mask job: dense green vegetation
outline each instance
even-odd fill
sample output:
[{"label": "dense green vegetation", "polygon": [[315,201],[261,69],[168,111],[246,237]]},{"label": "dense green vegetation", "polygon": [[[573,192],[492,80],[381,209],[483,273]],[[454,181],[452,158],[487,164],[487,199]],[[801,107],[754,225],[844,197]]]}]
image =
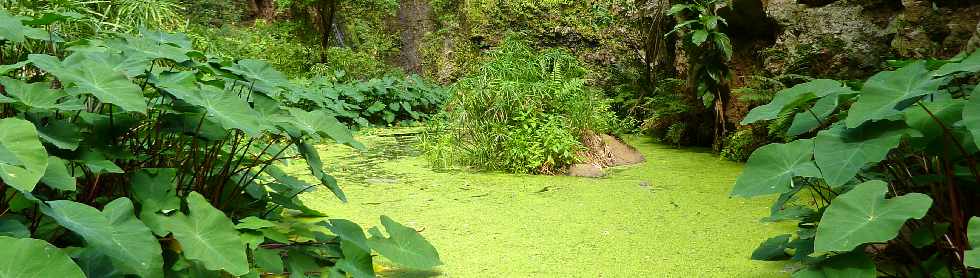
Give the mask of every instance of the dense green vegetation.
[{"label": "dense green vegetation", "polygon": [[[0,276],[199,277],[607,276],[615,276],[974,277],[980,274],[980,206],[975,205],[980,184],[980,5],[976,1],[722,0],[559,0],[537,1],[467,0],[0,0],[0,243],[11,247],[0,250]],[[510,260],[476,263],[505,253]],[[579,270],[576,265],[616,270]],[[766,199],[726,199],[728,195]]]}]

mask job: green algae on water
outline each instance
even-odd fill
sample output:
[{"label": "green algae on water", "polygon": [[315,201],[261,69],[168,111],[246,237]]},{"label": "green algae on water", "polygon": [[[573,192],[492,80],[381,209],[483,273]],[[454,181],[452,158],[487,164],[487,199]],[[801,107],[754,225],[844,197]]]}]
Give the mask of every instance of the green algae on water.
[{"label": "green algae on water", "polygon": [[320,149],[327,171],[336,176],[351,202],[343,204],[325,189],[304,195],[304,203],[334,218],[347,218],[367,227],[378,225],[379,215],[387,215],[418,230],[436,246],[445,265],[433,271],[413,271],[390,268],[379,275],[386,277],[786,277],[785,264],[751,261],[748,255],[769,235],[791,231],[792,225],[760,223],[759,219],[768,215],[770,199],[729,199],[731,185],[743,168],[740,164],[724,161],[706,152],[687,149],[677,149],[655,144],[644,138],[628,138],[647,158],[647,163],[613,169],[608,177],[597,179],[556,176],[515,175],[502,173],[436,172],[411,147],[413,138],[395,131],[358,136],[370,149],[364,153],[334,145]]}]

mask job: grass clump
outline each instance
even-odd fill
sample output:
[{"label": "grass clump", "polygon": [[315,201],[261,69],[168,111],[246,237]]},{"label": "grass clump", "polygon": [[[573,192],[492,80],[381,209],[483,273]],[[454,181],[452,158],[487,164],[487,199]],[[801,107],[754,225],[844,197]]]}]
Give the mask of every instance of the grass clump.
[{"label": "grass clump", "polygon": [[502,45],[488,53],[488,58],[474,74],[460,80],[451,88],[452,96],[445,109],[431,125],[424,137],[423,144],[429,160],[438,166],[464,166],[487,170],[499,170],[517,173],[558,173],[578,160],[577,154],[585,149],[578,139],[588,132],[602,133],[609,131],[616,122],[607,102],[587,85],[586,70],[580,66],[576,58],[561,50],[553,49],[537,51],[518,39],[508,38]]}]

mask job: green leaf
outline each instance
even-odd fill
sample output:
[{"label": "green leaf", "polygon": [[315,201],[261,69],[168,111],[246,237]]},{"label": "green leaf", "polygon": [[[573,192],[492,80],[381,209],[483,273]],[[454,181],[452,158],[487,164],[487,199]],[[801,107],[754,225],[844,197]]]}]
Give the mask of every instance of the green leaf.
[{"label": "green leaf", "polygon": [[962,119],[962,123],[972,135],[976,146],[980,147],[980,86],[977,86],[963,109]]},{"label": "green leaf", "polygon": [[368,107],[366,111],[369,113],[375,113],[384,110],[385,106],[386,108],[385,104],[379,101],[377,101],[372,104],[372,105]]},{"label": "green leaf", "polygon": [[6,77],[0,76],[0,85],[4,86],[6,91],[12,98],[29,107],[39,109],[54,109],[59,107],[58,102],[62,98],[69,95],[61,90],[51,89],[51,83],[47,82],[26,83],[22,81]]},{"label": "green leaf", "polygon": [[335,267],[349,274],[355,278],[371,278],[376,277],[373,268],[373,260],[369,251],[371,249],[363,249],[356,244],[345,240],[340,243],[344,257],[336,262]]},{"label": "green leaf", "polygon": [[213,207],[203,196],[196,192],[191,192],[187,197],[188,214],[178,213],[174,216],[167,219],[164,223],[181,245],[183,249],[184,256],[189,259],[201,262],[208,270],[224,270],[233,275],[244,275],[249,272],[249,267],[245,252],[245,247],[242,243],[232,221],[225,216],[223,212]]},{"label": "green leaf", "polygon": [[20,191],[27,193],[31,192],[43,176],[47,168],[48,160],[47,152],[41,144],[35,126],[30,122],[17,118],[5,118],[0,120],[0,143],[0,176],[3,182]]},{"label": "green leaf", "polygon": [[980,72],[980,51],[975,51],[974,53],[958,63],[954,63],[946,64],[941,67],[932,74],[935,76],[943,76],[955,73],[964,73],[962,72],[971,73]]},{"label": "green leaf", "polygon": [[42,140],[53,145],[59,149],[70,150],[74,150],[78,148],[79,144],[82,140],[82,135],[79,127],[65,120],[50,120],[47,125],[38,128],[38,134]]},{"label": "green leaf", "polygon": [[225,91],[216,87],[205,85],[201,85],[200,90],[187,94],[178,94],[177,91],[168,91],[183,100],[193,105],[199,106],[207,110],[207,116],[219,124],[226,129],[238,129],[253,137],[258,135],[262,130],[263,124],[261,119],[254,116],[258,113],[250,108],[247,103],[234,93]]},{"label": "green leaf", "polygon": [[40,181],[52,188],[64,191],[76,191],[76,179],[70,174],[64,160],[54,156],[49,156],[46,170]]},{"label": "green leaf", "polygon": [[731,195],[748,197],[789,192],[793,187],[793,178],[798,176],[813,177],[819,177],[819,171],[812,160],[813,152],[813,141],[809,138],[784,144],[772,144],[761,147],[751,154],[741,175],[737,179]]},{"label": "green leaf", "polygon": [[239,224],[235,225],[237,229],[242,229],[259,230],[264,228],[275,227],[276,225],[275,223],[270,221],[253,216],[249,216],[241,220]]},{"label": "green leaf", "polygon": [[771,120],[776,118],[781,114],[806,102],[814,99],[832,95],[847,94],[853,92],[850,88],[835,80],[823,79],[818,79],[805,83],[799,84],[793,87],[779,91],[770,103],[756,108],[752,109],[739,124],[745,125],[764,120]]},{"label": "green leaf", "polygon": [[332,232],[343,240],[350,242],[365,250],[370,250],[367,239],[362,228],[357,224],[349,220],[343,219],[330,219],[328,227]]},{"label": "green leaf", "polygon": [[309,275],[306,273],[320,272],[320,266],[316,263],[315,259],[305,252],[298,249],[291,249],[287,252],[286,261],[290,274],[289,278],[297,278],[314,277],[313,275]]},{"label": "green leaf", "polygon": [[254,256],[256,265],[264,271],[271,273],[276,273],[276,274],[284,272],[284,265],[283,260],[278,250],[260,248],[256,248],[254,252]]},{"label": "green leaf", "polygon": [[0,277],[11,278],[49,277],[68,278],[82,278],[86,277],[79,267],[72,260],[69,256],[56,247],[42,240],[23,238],[19,239],[10,237],[0,236],[0,256],[4,259],[0,267]]},{"label": "green leaf", "polygon": [[[936,121],[936,118],[947,127],[952,128],[955,136],[962,131],[963,135],[967,132],[960,129],[955,129],[954,124],[960,121],[964,115],[965,101],[961,99],[945,99],[931,102],[922,102],[923,107],[917,105],[909,108],[904,111],[903,115],[908,126],[922,133],[923,136],[912,138],[911,145],[915,147],[922,147],[940,152],[944,149],[942,146],[946,141],[946,135],[943,129]],[[925,109],[929,109],[928,113]],[[969,136],[963,136],[964,137],[969,138]]]},{"label": "green leaf", "polygon": [[5,10],[0,10],[0,41],[4,40],[8,40],[17,43],[21,43],[25,41],[24,29],[26,28],[23,24],[21,19],[10,14]]},{"label": "green leaf", "polygon": [[0,236],[5,236],[17,238],[27,238],[31,236],[31,232],[29,231],[28,227],[19,221],[12,219],[0,219]]},{"label": "green leaf", "polygon": [[815,266],[808,267],[797,272],[792,275],[793,278],[877,278],[877,272],[875,263],[861,251],[856,251],[840,255],[834,256],[822,262]]},{"label": "green leaf", "polygon": [[970,218],[967,229],[967,236],[971,249],[964,253],[964,264],[969,267],[976,268],[980,268],[980,217],[975,216]]},{"label": "green leaf", "polygon": [[274,98],[278,96],[282,90],[280,87],[288,84],[288,80],[284,74],[274,69],[271,65],[264,61],[251,59],[243,59],[231,66],[222,68],[244,77],[251,82],[250,86],[256,90],[261,91]]},{"label": "green leaf", "polygon": [[931,206],[933,200],[926,195],[918,193],[911,193],[890,199],[884,199],[887,192],[887,183],[879,180],[873,180],[856,185],[854,189],[835,198],[828,207],[817,229],[815,245],[815,251],[819,252],[838,251],[850,251],[861,244],[883,242],[893,239],[908,219],[922,219]]},{"label": "green leaf", "polygon": [[141,205],[141,216],[147,213],[155,213],[161,211],[168,211],[180,209],[180,200],[176,194],[176,178],[177,170],[172,168],[144,168],[133,174],[131,181],[131,190],[134,197]]},{"label": "green leaf", "polygon": [[893,119],[900,111],[911,105],[920,97],[936,92],[941,85],[949,81],[945,78],[933,79],[926,66],[925,61],[921,61],[899,69],[895,71],[883,71],[871,77],[865,82],[858,99],[851,107],[845,122],[848,128],[855,128],[866,122],[885,119]]},{"label": "green leaf", "polygon": [[128,35],[125,35],[125,41],[121,40],[110,40],[107,44],[111,47],[122,51],[127,56],[143,60],[147,62],[159,59],[165,59],[180,63],[190,60],[187,54],[188,50],[177,47],[167,44],[162,44],[150,39],[137,37]]},{"label": "green leaf", "polygon": [[51,217],[62,226],[84,238],[88,246],[96,249],[110,258],[115,266],[128,274],[135,274],[144,277],[162,277],[163,260],[160,245],[149,229],[140,220],[135,217],[131,201],[127,198],[119,198],[106,205],[102,212],[92,207],[83,204],[65,200],[49,201],[48,206],[42,206],[42,212]]},{"label": "green leaf", "polygon": [[373,235],[368,241],[368,245],[379,253],[395,263],[405,267],[419,269],[430,269],[441,264],[438,253],[434,247],[413,229],[400,224],[385,216],[381,216],[381,221],[390,237],[387,238],[383,237],[376,227],[371,229]]},{"label": "green leaf", "polygon": [[53,74],[63,82],[76,85],[67,89],[72,94],[92,94],[102,102],[114,104],[127,111],[145,114],[147,109],[147,105],[141,89],[132,82],[123,74],[104,64],[91,60],[84,60],[77,64],[67,66],[53,57],[42,54],[30,54],[29,59],[38,67]]},{"label": "green leaf", "polygon": [[317,150],[311,145],[298,139],[293,139],[299,142],[296,144],[297,150],[307,163],[312,175],[320,181],[322,185],[326,186],[335,196],[343,202],[347,202],[347,199],[344,193],[337,183],[336,179],[329,175],[323,172],[323,165]]},{"label": "green leaf", "polygon": [[935,240],[945,234],[950,226],[950,223],[945,223],[929,224],[922,225],[910,235],[910,242],[914,248],[922,248],[933,244]]},{"label": "green leaf", "polygon": [[751,258],[752,260],[771,261],[775,261],[784,260],[790,257],[786,252],[792,235],[788,234],[784,234],[769,239],[762,243],[752,254]]},{"label": "green leaf", "polygon": [[819,127],[823,123],[827,123],[828,119],[838,107],[839,103],[839,97],[836,95],[829,95],[818,100],[810,109],[799,112],[795,115],[792,123],[787,131],[787,135],[792,136],[798,136],[810,132]]},{"label": "green leaf", "polygon": [[691,36],[691,40],[695,45],[699,46],[703,44],[707,39],[709,34],[708,31],[701,29],[697,30],[695,30]]},{"label": "green leaf", "polygon": [[890,151],[898,146],[904,135],[909,132],[904,125],[898,123],[857,129],[848,129],[839,124],[827,130],[821,131],[814,140],[814,152],[815,162],[822,172],[823,179],[833,188],[842,186],[853,179],[856,174],[865,166],[882,161]]},{"label": "green leaf", "polygon": [[7,73],[13,70],[18,69],[30,63],[30,61],[22,61],[14,64],[4,65],[0,65],[0,75],[6,74]]}]

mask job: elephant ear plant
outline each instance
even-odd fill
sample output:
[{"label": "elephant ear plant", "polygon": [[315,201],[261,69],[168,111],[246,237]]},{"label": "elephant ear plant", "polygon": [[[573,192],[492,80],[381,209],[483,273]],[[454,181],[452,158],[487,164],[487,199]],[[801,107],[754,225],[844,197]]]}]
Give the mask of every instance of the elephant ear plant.
[{"label": "elephant ear plant", "polygon": [[[199,277],[287,275],[294,277],[374,277],[374,252],[408,268],[428,269],[441,264],[436,249],[414,230],[382,216],[383,229],[370,228],[370,238],[358,224],[340,219],[326,219],[324,214],[305,205],[298,196],[323,185],[341,199],[347,200],[335,179],[325,173],[314,144],[333,142],[363,149],[347,128],[326,110],[306,110],[278,103],[278,95],[295,87],[262,60],[223,60],[191,49],[185,35],[147,31],[137,35],[107,34],[71,42],[48,42],[51,53],[23,53],[19,43],[32,42],[33,18],[15,17],[0,11],[0,40],[4,41],[0,58],[0,245],[4,263],[0,263],[0,277],[166,277]],[[314,184],[285,172],[281,167],[288,162],[308,165]]]},{"label": "elephant ear plant", "polygon": [[911,61],[894,70],[880,72],[855,87],[833,80],[814,80],[779,92],[771,103],[752,110],[741,124],[774,119],[783,115],[794,116],[794,129],[801,139],[783,144],[771,144],[757,149],[748,160],[745,170],[735,183],[732,195],[745,197],[778,195],[765,221],[796,221],[798,229],[794,234],[778,235],[763,242],[752,255],[752,259],[769,261],[786,260],[796,262],[799,267],[793,277],[865,277],[888,276],[915,277],[976,277],[980,272],[980,175],[977,164],[980,141],[980,87],[976,83],[980,66],[980,51],[945,61]]}]

